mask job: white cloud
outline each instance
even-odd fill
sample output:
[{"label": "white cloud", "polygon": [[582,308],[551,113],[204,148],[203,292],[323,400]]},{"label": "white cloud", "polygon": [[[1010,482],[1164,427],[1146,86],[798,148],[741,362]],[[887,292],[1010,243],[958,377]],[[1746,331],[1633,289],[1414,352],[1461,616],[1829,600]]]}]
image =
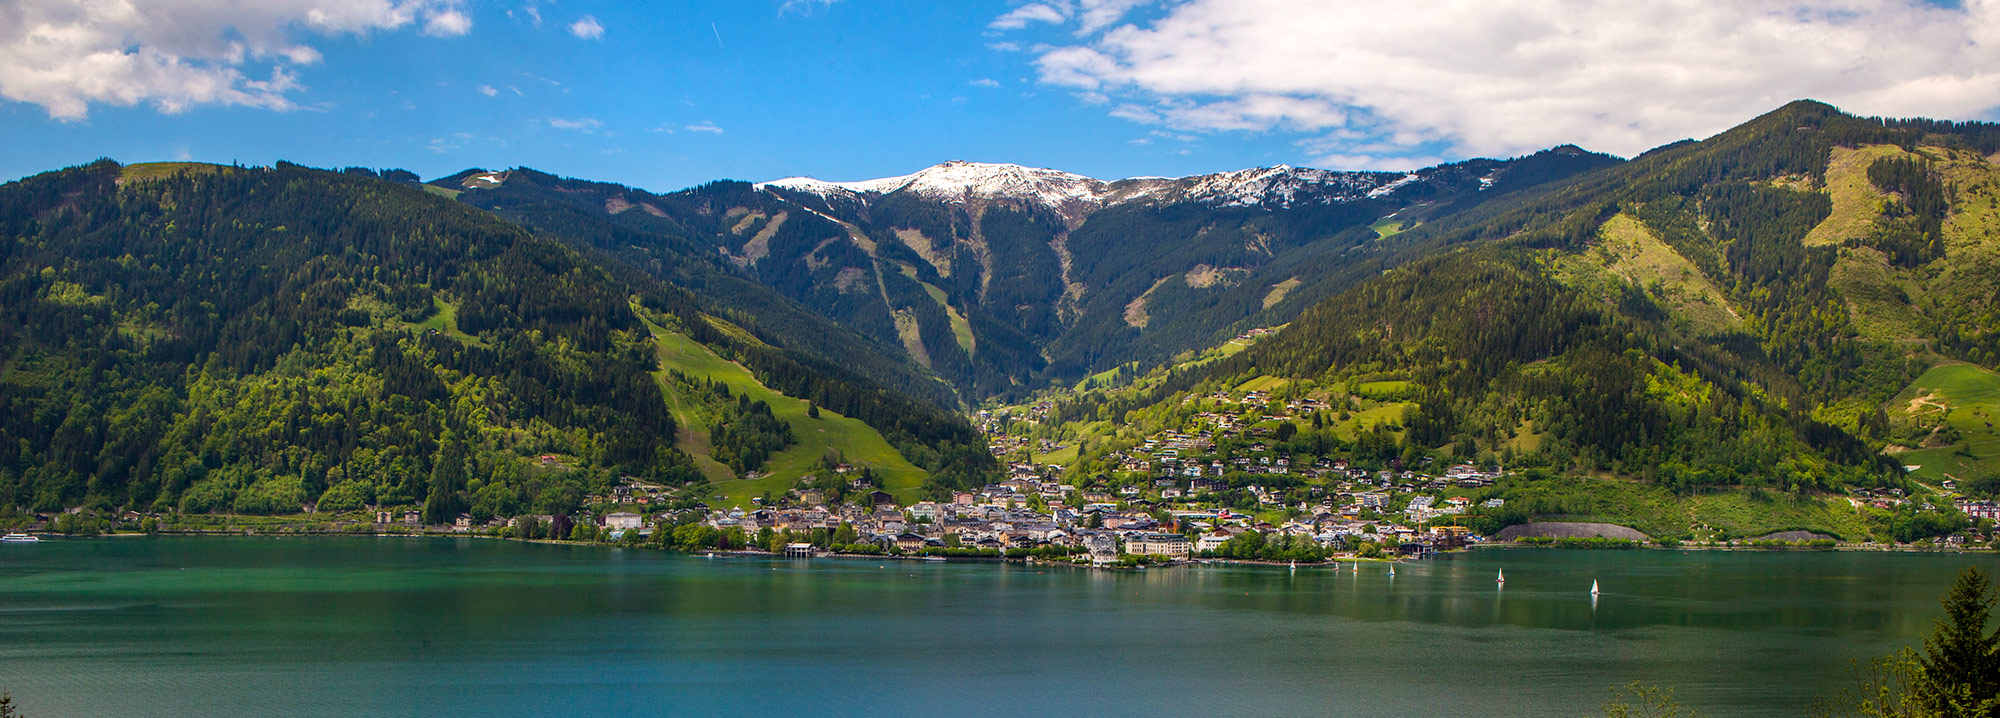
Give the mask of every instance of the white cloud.
[{"label": "white cloud", "polygon": [[1093,33],[1120,20],[1137,7],[1152,4],[1153,0],[1080,0],[1076,15],[1079,25],[1077,32],[1081,34]]},{"label": "white cloud", "polygon": [[834,4],[840,0],[786,0],[780,6],[779,11],[780,15],[792,12],[797,12],[803,14],[809,14],[815,10],[824,9]]},{"label": "white cloud", "polygon": [[287,94],[302,87],[294,67],[320,63],[322,54],[298,38],[307,34],[329,36],[398,29],[417,24],[430,35],[461,35],[470,31],[471,19],[458,9],[461,0],[179,0],[144,3],[138,0],[0,0],[0,97],[40,105],[52,118],[82,120],[93,103],[127,106],[148,103],[169,114],[204,104],[237,105],[282,110],[296,107]]},{"label": "white cloud", "polygon": [[999,82],[991,78],[981,78],[970,81],[968,84],[977,87],[992,88],[996,88],[1000,86]]},{"label": "white cloud", "polygon": [[[1322,159],[1382,166],[1419,153],[1513,155],[1568,142],[1627,156],[1676,139],[1707,136],[1794,99],[1813,97],[1861,114],[1976,118],[2000,103],[2000,0],[1969,0],[1952,8],[1915,0],[1783,0],[1619,2],[1567,2],[1563,0],[1436,0],[1419,7],[1303,0],[1176,0],[1158,16],[1036,51],[1041,82],[1069,88],[1088,101],[1111,100],[1111,115],[1182,130],[1318,133]],[[1121,21],[1140,3],[1100,0],[1076,6],[1024,5],[993,21],[994,29],[1019,29],[1034,21],[1066,23],[1082,35]],[[1384,141],[1381,151],[1354,151],[1353,145]]]},{"label": "white cloud", "polygon": [[445,9],[431,14],[425,24],[423,34],[436,37],[453,37],[469,34],[472,24],[470,17],[463,12],[456,9]]},{"label": "white cloud", "polygon": [[684,129],[691,132],[722,134],[724,130],[710,121],[705,121],[700,123],[685,126]]},{"label": "white cloud", "polygon": [[600,39],[604,34],[604,28],[594,16],[586,15],[569,26],[569,32],[577,38],[586,39]]},{"label": "white cloud", "polygon": [[1061,23],[1067,19],[1066,14],[1052,5],[1040,3],[1034,3],[1019,7],[1001,16],[990,23],[989,28],[1000,30],[1020,29],[1034,22],[1052,23]]},{"label": "white cloud", "polygon": [[491,85],[482,85],[478,87],[478,92],[488,97],[494,97],[498,95],[499,91]]},{"label": "white cloud", "polygon": [[590,118],[568,119],[560,118],[551,118],[549,122],[550,126],[557,129],[572,130],[580,130],[586,132],[592,131],[602,126],[601,121]]}]

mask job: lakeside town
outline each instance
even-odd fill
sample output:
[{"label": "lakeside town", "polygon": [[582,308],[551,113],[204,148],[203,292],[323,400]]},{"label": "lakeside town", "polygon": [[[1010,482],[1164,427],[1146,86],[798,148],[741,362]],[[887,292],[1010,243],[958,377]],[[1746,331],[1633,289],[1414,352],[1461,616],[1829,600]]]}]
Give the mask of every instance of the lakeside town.
[{"label": "lakeside town", "polygon": [[[748,551],[797,556],[848,554],[933,558],[1028,559],[1102,566],[1125,566],[1204,560],[1315,562],[1337,559],[1420,559],[1489,542],[1620,548],[1682,544],[1603,523],[1504,521],[1509,505],[1496,486],[1514,475],[1502,466],[1374,458],[1370,467],[1357,457],[1300,456],[1281,449],[1284,426],[1330,408],[1319,398],[1276,398],[1263,390],[1191,396],[1193,427],[1157,430],[1092,462],[1103,470],[1079,476],[1075,464],[1033,457],[1059,456],[1069,448],[1024,430],[1045,420],[1052,404],[1040,401],[1017,410],[981,411],[974,416],[994,455],[1006,467],[1003,481],[908,503],[879,486],[871,471],[830,460],[783,493],[750,499],[749,506],[728,506],[685,487],[662,486],[625,475],[601,493],[585,496],[574,512],[510,516],[459,514],[454,520],[431,524],[417,508],[385,508],[312,518],[311,524],[272,516],[262,522],[132,512],[98,522],[100,530],[190,533],[309,532],[471,535],[655,546],[684,551]],[[1906,497],[1901,489],[1855,489],[1848,500],[1856,507],[1925,512],[1956,511],[1972,520],[1972,527],[1913,547],[1959,549],[1988,545],[2000,504],[1955,498],[1949,481],[1937,493]],[[1708,546],[1833,548],[1842,542],[1823,534],[1792,530],[1764,536],[1711,536]],[[69,534],[85,523],[75,513],[37,517],[42,527]],[[545,466],[565,469],[558,457],[544,456]]]},{"label": "lakeside town", "polygon": [[[1337,402],[1327,394],[1241,387],[1188,394],[1179,403],[1177,420],[1107,444],[1089,455],[1043,428],[1058,425],[1054,400],[977,411],[969,417],[1004,470],[1002,481],[907,502],[910,492],[887,492],[871,470],[830,457],[787,489],[732,506],[723,495],[704,495],[703,484],[671,487],[624,475],[577,501],[574,510],[510,516],[488,511],[430,518],[417,506],[262,517],[126,511],[115,517],[94,515],[81,507],[33,517],[32,528],[55,533],[353,533],[451,535],[643,545],[686,551],[745,551],[803,557],[841,554],[942,559],[1031,559],[1108,567],[1206,560],[1317,562],[1339,559],[1421,559],[1489,542],[1622,549],[1649,545],[1772,548],[1894,547],[1920,549],[1992,548],[2000,503],[1962,498],[1951,479],[1911,494],[1900,488],[1849,488],[1846,499],[1851,507],[1926,517],[1962,517],[1964,528],[1919,540],[1883,545],[1799,529],[1740,536],[1713,529],[1695,541],[1649,536],[1628,526],[1588,521],[1540,520],[1508,504],[1504,482],[1521,476],[1492,460],[1440,462],[1433,456],[1403,457],[1359,439],[1344,455],[1287,450],[1300,425],[1322,426],[1327,416],[1377,410],[1375,425],[1355,435],[1382,438],[1397,400]],[[539,468],[560,474],[580,470],[563,456],[541,455]],[[1271,333],[1257,328],[1235,339],[1247,344]]]}]

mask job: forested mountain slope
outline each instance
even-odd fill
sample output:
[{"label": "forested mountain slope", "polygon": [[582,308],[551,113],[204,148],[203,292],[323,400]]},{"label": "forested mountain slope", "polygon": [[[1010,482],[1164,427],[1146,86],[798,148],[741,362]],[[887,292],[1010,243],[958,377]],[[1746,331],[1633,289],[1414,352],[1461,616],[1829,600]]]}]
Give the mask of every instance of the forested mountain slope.
[{"label": "forested mountain slope", "polygon": [[[699,297],[406,184],[303,168],[132,167],[101,161],[0,186],[0,437],[0,506],[180,509],[185,512],[296,513],[306,506],[338,511],[368,505],[422,505],[429,518],[562,512],[622,473],[671,485],[704,479],[676,442],[677,427],[663,391],[656,334],[663,327],[739,363],[769,388],[865,422],[940,481],[971,481],[992,463],[964,421],[885,390],[822,359],[761,342],[754,328],[714,317]],[[760,432],[739,428],[737,453],[770,443]]]},{"label": "forested mountain slope", "polygon": [[[1670,145],[1539,194],[1484,205],[1398,236],[1431,254],[1359,283],[1305,311],[1279,334],[1225,360],[1156,375],[1139,386],[1066,396],[1052,413],[1097,438],[1097,456],[1108,456],[1149,431],[1184,425],[1202,404],[1194,398],[1255,384],[1289,400],[1312,398],[1330,408],[1289,434],[1286,448],[1304,455],[1350,454],[1378,465],[1412,465],[1426,458],[1504,463],[1510,468],[1640,481],[1683,495],[1740,487],[1819,495],[1851,489],[1937,487],[1948,479],[1975,496],[2000,494],[2000,444],[1989,421],[1996,402],[1996,301],[2000,301],[2000,212],[1995,211],[2000,131],[1995,125],[1855,118],[1818,103],[1800,101],[1708,140]],[[1395,413],[1357,426],[1363,406]]]}]

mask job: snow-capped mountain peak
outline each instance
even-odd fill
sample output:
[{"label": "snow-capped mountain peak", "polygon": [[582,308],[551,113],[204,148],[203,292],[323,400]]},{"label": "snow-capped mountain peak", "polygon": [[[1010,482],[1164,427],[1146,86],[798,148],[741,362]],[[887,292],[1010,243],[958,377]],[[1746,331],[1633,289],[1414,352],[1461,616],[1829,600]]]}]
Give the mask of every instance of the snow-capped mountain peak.
[{"label": "snow-capped mountain peak", "polygon": [[1135,178],[1106,182],[1068,172],[1017,165],[950,161],[904,176],[849,182],[830,182],[804,177],[783,178],[758,185],[830,197],[845,196],[865,201],[874,197],[903,191],[937,201],[1014,199],[1040,205],[1074,218],[1106,205],[1135,201],[1156,202],[1199,202],[1222,206],[1283,208],[1299,204],[1346,202],[1366,198],[1381,198],[1421,178],[1415,173],[1338,171],[1280,165],[1177,178]]},{"label": "snow-capped mountain peak", "polygon": [[909,175],[851,182],[830,182],[804,177],[787,178],[764,183],[758,187],[775,187],[827,196],[842,193],[873,195],[907,192],[934,200],[999,199],[1023,200],[1067,212],[1099,205],[1106,183],[1089,177],[1055,170],[1007,164],[948,161]]}]

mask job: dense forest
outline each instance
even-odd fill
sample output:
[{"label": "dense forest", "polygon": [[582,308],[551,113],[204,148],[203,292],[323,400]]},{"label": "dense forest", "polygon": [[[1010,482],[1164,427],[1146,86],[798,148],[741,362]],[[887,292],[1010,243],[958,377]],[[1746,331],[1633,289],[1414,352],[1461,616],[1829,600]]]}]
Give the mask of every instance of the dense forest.
[{"label": "dense forest", "polygon": [[[282,164],[272,168],[202,167],[136,180],[114,162],[100,161],[0,186],[0,437],[0,506],[48,511],[72,506],[196,512],[295,513],[307,507],[344,511],[370,505],[421,505],[428,520],[571,511],[623,474],[674,486],[699,479],[686,456],[674,447],[675,427],[655,378],[654,346],[631,301],[674,314],[778,388],[889,428],[884,433],[957,482],[991,469],[963,420],[892,393],[833,365],[713,328],[693,295],[415,187],[360,173],[335,173]],[[753,404],[731,421],[737,460],[748,469],[772,444]]]}]

